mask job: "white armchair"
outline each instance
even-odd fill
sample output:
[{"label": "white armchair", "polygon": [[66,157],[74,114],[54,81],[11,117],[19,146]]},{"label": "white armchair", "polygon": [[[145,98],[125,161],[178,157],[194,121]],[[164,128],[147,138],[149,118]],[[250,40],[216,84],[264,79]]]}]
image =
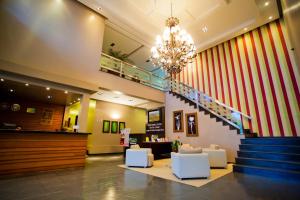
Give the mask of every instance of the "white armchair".
[{"label": "white armchair", "polygon": [[227,162],[226,151],[223,149],[204,148],[203,148],[202,151],[208,154],[208,156],[209,162],[211,167],[222,168],[227,168]]},{"label": "white armchair", "polygon": [[154,156],[153,156],[151,148],[139,148],[137,149],[127,149],[126,152],[126,158],[125,162],[126,166],[142,167],[146,167],[145,168],[153,165]]},{"label": "white armchair", "polygon": [[181,179],[188,178],[206,178],[210,176],[210,167],[207,153],[187,154],[176,153],[172,152],[171,155],[172,167],[172,171],[174,175]]}]

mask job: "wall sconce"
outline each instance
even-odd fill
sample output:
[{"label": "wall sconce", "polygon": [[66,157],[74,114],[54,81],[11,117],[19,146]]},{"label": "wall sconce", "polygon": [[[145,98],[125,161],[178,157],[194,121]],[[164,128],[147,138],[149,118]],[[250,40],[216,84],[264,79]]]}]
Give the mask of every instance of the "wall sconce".
[{"label": "wall sconce", "polygon": [[111,118],[114,119],[120,119],[120,114],[118,113],[112,113]]}]

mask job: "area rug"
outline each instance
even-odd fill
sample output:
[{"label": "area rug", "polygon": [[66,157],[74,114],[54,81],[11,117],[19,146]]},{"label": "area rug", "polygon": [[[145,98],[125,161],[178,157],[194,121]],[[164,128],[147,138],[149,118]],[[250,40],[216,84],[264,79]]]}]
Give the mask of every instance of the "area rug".
[{"label": "area rug", "polygon": [[182,180],[178,179],[175,175],[173,175],[171,168],[171,159],[161,159],[163,160],[158,160],[154,161],[153,167],[147,168],[128,167],[124,165],[118,165],[119,167],[127,169],[146,174],[154,176],[173,181],[189,185],[196,187],[200,187],[219,178],[232,172],[232,164],[228,164],[227,169],[211,169],[211,175],[209,178],[205,179],[188,179]]}]

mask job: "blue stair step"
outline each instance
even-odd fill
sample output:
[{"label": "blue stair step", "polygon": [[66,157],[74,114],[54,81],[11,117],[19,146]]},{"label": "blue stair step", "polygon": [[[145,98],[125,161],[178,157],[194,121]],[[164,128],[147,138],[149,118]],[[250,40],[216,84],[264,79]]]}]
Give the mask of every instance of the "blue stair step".
[{"label": "blue stair step", "polygon": [[274,138],[251,138],[241,139],[241,144],[250,144],[267,145],[289,145],[300,146],[300,138],[298,137],[291,137],[287,138],[278,137]]},{"label": "blue stair step", "polygon": [[288,145],[265,145],[247,144],[241,144],[240,146],[239,144],[240,150],[253,151],[271,152],[287,153],[291,153],[300,154],[300,146]]},{"label": "blue stair step", "polygon": [[238,157],[258,158],[261,159],[276,160],[289,161],[300,162],[300,154],[286,153],[280,153],[268,152],[250,151],[241,150],[236,153],[238,153]]},{"label": "blue stair step", "polygon": [[289,170],[296,171],[300,172],[300,162],[283,161],[273,160],[262,159],[254,158],[249,158],[240,157],[236,158],[236,164],[245,165],[255,166],[260,167],[266,167],[280,169],[285,170]]},{"label": "blue stair step", "polygon": [[286,170],[276,169],[272,168],[260,167],[244,165],[236,164],[233,167],[233,171],[235,172],[239,172],[249,174],[258,175],[266,177],[279,178],[298,180],[300,181],[300,173],[296,171]]}]

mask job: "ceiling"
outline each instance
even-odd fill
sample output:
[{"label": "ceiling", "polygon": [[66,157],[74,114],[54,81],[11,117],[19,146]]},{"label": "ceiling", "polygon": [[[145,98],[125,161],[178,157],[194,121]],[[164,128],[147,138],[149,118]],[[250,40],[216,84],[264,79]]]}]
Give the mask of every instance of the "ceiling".
[{"label": "ceiling", "polygon": [[108,102],[125,105],[129,106],[136,107],[148,110],[150,109],[157,108],[163,106],[163,104],[161,103],[150,101],[148,100],[135,97],[129,96],[118,91],[111,91],[100,89],[99,91],[91,95],[91,98],[94,99]]},{"label": "ceiling", "polygon": [[[234,37],[262,25],[279,18],[279,15],[276,0],[181,0],[92,0],[78,0],[92,9],[107,17],[106,24],[106,28],[104,36],[103,51],[106,52],[111,48],[128,54],[132,53],[129,57],[137,66],[142,67],[150,71],[156,69],[150,62],[146,62],[150,56],[150,49],[154,44],[156,35],[162,34],[164,27],[165,21],[170,15],[170,2],[172,1],[173,7],[173,15],[180,19],[180,26],[185,29],[193,37],[198,52]],[[207,32],[201,31],[205,27],[207,28]],[[111,47],[112,42],[115,46]]]},{"label": "ceiling", "polygon": [[40,102],[47,103],[62,105],[69,105],[79,101],[82,95],[78,94],[69,91],[68,90],[67,95],[64,90],[60,90],[52,88],[46,89],[47,86],[44,87],[26,83],[28,82],[19,82],[11,80],[1,78],[0,85],[0,92],[1,94],[0,101],[6,101],[17,100],[21,99],[24,100],[24,99],[32,101],[36,101]]}]

